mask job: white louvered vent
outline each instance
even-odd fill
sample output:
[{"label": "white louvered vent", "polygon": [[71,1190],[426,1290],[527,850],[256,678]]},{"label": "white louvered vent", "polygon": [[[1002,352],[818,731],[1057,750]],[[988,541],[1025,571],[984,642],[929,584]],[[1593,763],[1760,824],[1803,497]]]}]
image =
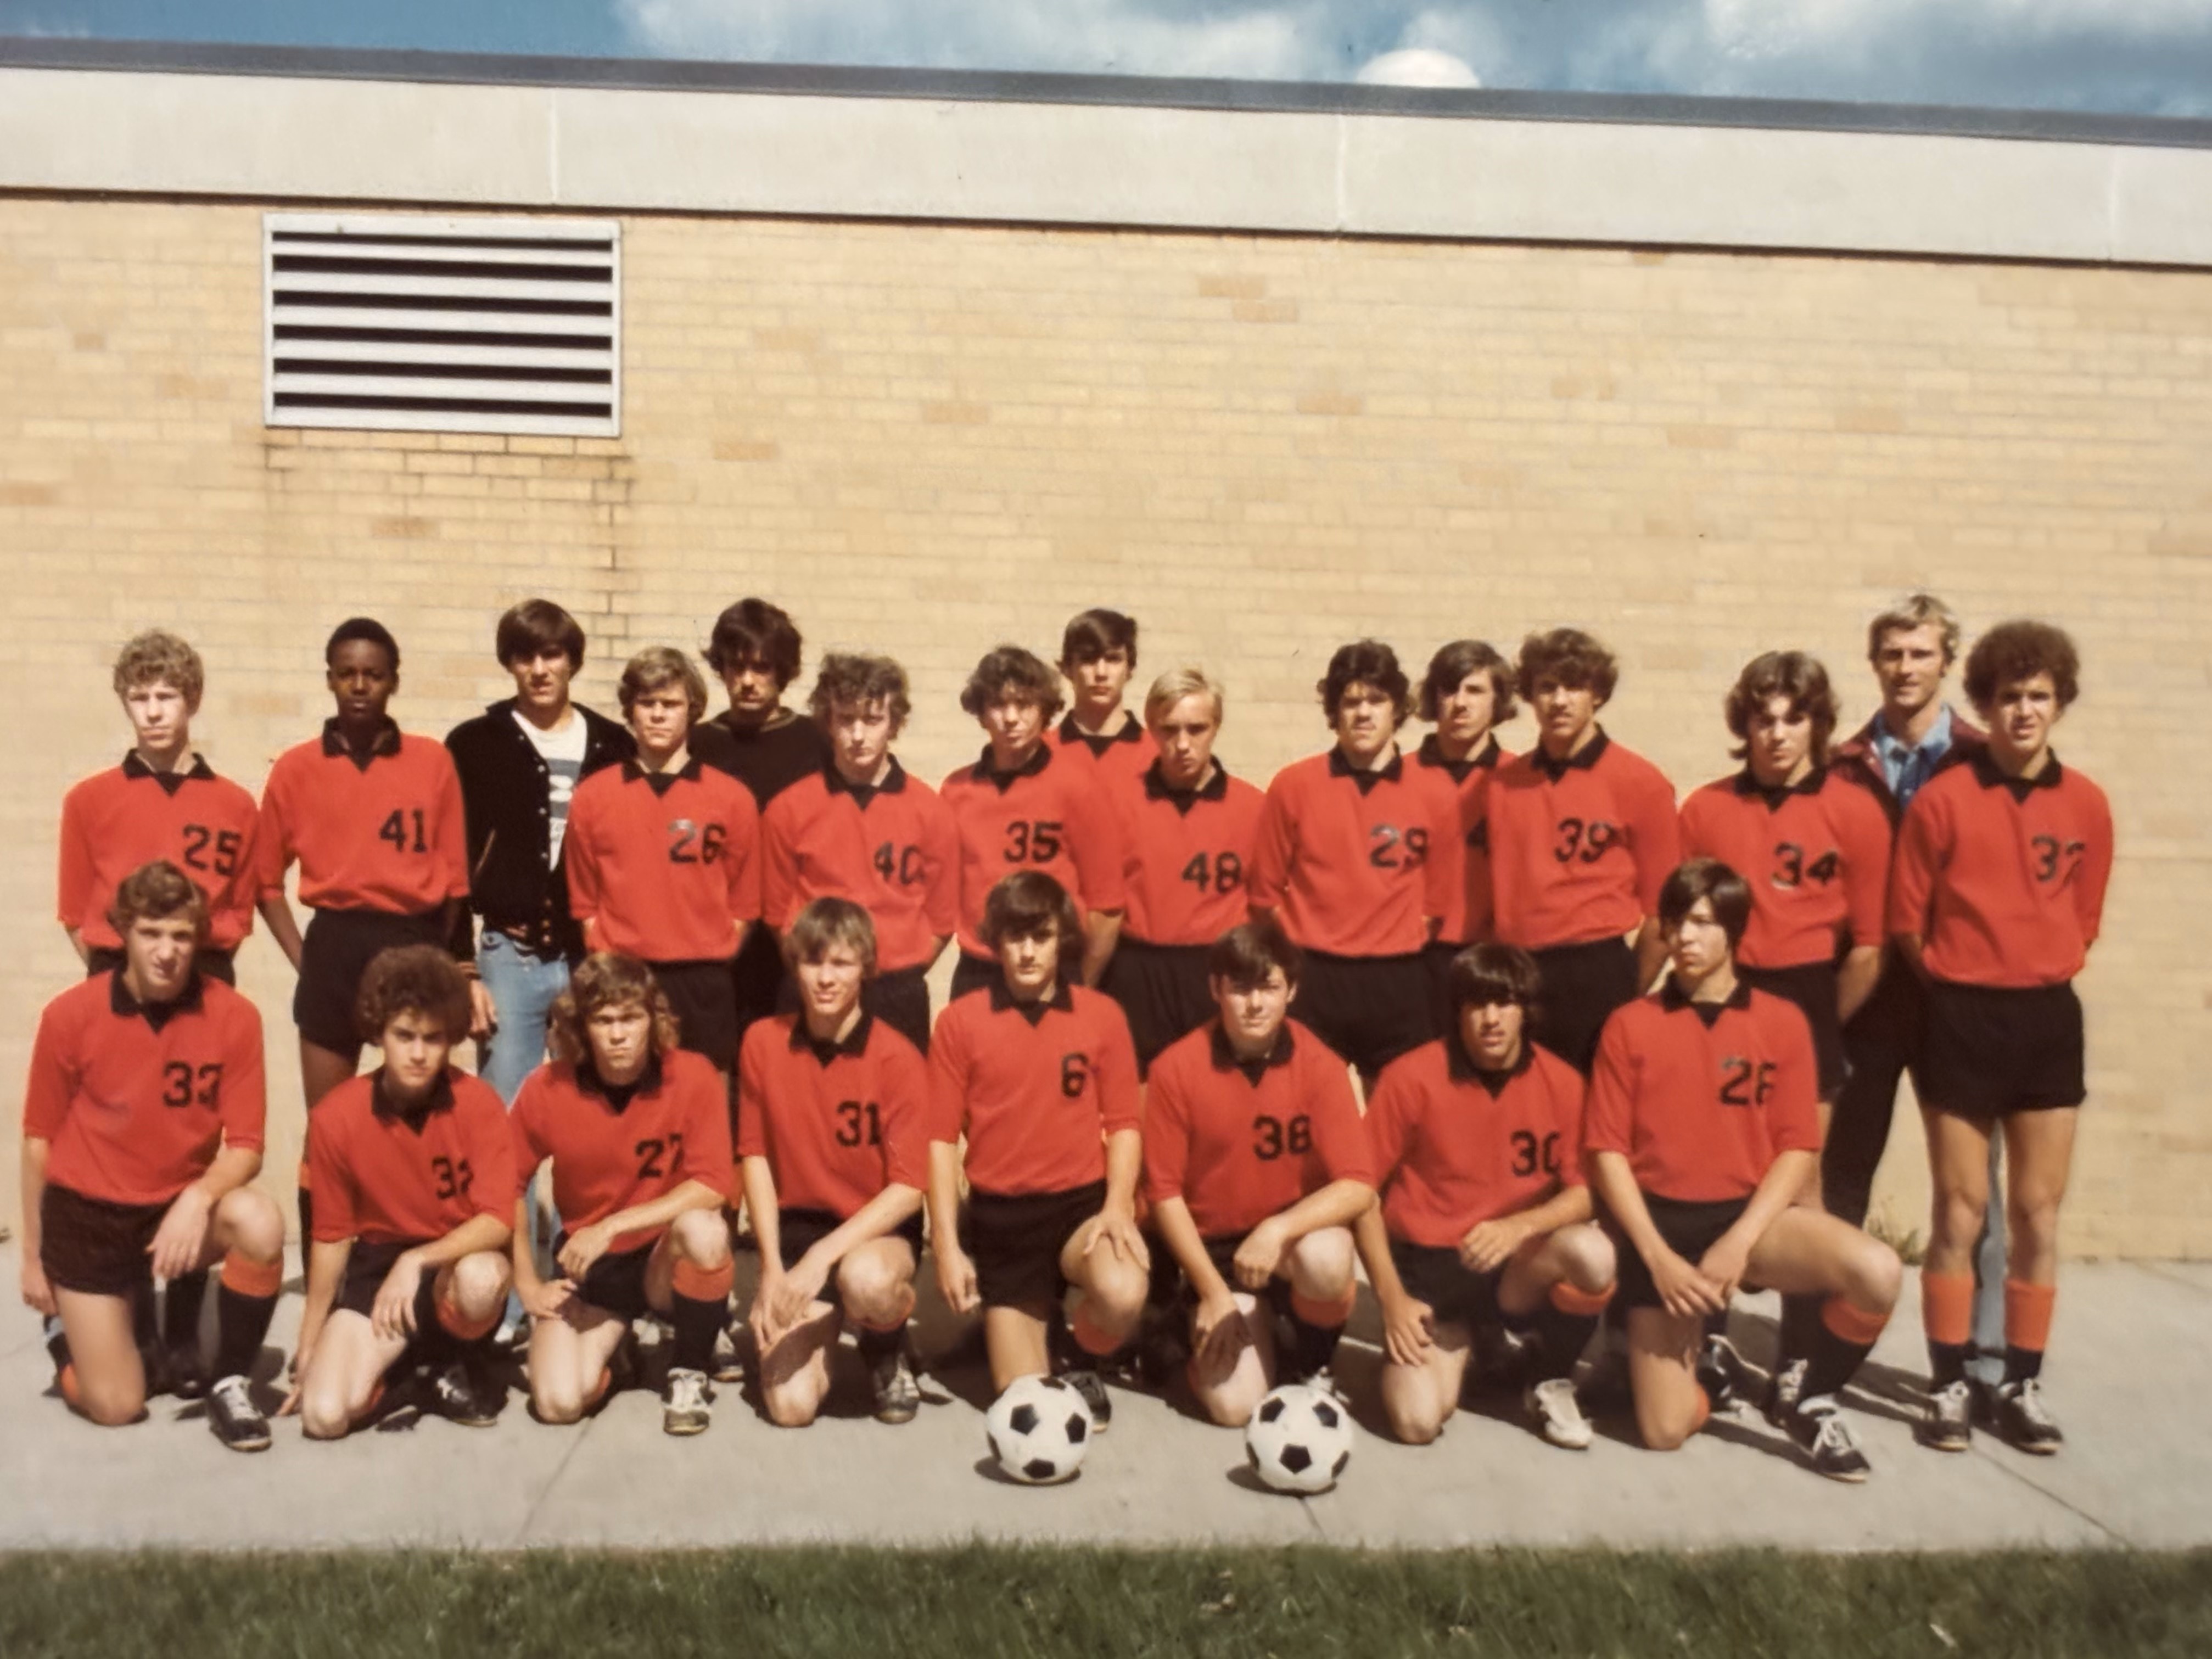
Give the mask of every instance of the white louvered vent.
[{"label": "white louvered vent", "polygon": [[264,215],[265,419],[270,426],[616,436],[620,428],[620,228],[614,221],[473,220],[413,216]]}]

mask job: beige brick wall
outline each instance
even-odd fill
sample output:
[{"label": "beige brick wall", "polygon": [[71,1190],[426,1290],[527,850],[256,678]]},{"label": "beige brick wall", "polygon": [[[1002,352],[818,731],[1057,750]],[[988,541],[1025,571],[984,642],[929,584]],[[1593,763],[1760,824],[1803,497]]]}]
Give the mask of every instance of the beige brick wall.
[{"label": "beige brick wall", "polygon": [[[696,643],[720,604],[760,591],[799,616],[810,646],[879,647],[902,657],[918,684],[907,758],[933,778],[981,741],[952,701],[966,666],[1000,638],[1048,650],[1072,610],[1107,602],[1143,620],[1145,669],[1200,661],[1231,689],[1225,757],[1255,781],[1324,737],[1310,688],[1334,643],[1372,632],[1418,664],[1443,638],[1579,622],[1615,643],[1625,667],[1607,726],[1688,787],[1728,768],[1718,699],[1744,658],[1772,645],[1816,649],[1838,674],[1854,721],[1868,711],[1863,618],[1904,589],[1934,586],[1975,624],[2026,611],[2063,622],[2083,644],[2089,690],[2060,743],[2114,798],[2122,848],[2104,943],[2088,976],[2092,1091],[2069,1210],[2069,1245],[2081,1254],[2212,1255],[2206,921],[2212,757],[2203,720],[2212,602],[2212,274],[1449,244],[641,216],[626,219],[626,436],[610,441],[276,433],[260,425],[258,209],[239,205],[0,197],[0,690],[14,716],[0,907],[17,945],[0,963],[0,1070],[12,1109],[38,1007],[73,975],[51,904],[58,798],[128,741],[106,685],[114,646],[141,625],[178,627],[210,659],[202,746],[247,785],[323,716],[319,642],[344,614],[381,615],[405,647],[402,723],[437,733],[503,687],[488,647],[497,610],[532,592],[566,602],[594,636],[585,693],[604,703],[619,658],[645,642]],[[289,1180],[299,1116],[283,964],[259,939],[241,969],[268,1017],[275,1089],[272,1180]],[[1888,1205],[1917,1226],[1925,1189],[1909,1114],[1886,1172]]]}]

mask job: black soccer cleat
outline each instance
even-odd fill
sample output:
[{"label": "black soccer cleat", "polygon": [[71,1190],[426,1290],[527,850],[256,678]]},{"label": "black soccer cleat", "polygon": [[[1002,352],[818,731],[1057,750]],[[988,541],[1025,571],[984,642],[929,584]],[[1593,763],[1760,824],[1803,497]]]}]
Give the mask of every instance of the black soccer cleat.
[{"label": "black soccer cleat", "polygon": [[1075,1389],[1089,1411],[1092,1432],[1103,1434],[1110,1425],[1113,1412],[1112,1402],[1103,1381],[1094,1370],[1070,1370],[1059,1379]]},{"label": "black soccer cleat", "polygon": [[269,1422],[252,1400],[249,1382],[243,1375],[233,1375],[217,1380],[206,1393],[206,1417],[212,1433],[226,1448],[244,1453],[266,1450],[272,1443]]},{"label": "black soccer cleat", "polygon": [[2054,1455],[2064,1443],[2064,1436],[2041,1399],[2039,1380],[2032,1377],[1999,1384],[1986,1393],[1986,1406],[1998,1432],[2016,1449],[2038,1455]]},{"label": "black soccer cleat", "polygon": [[1801,1401],[1783,1419],[1781,1425],[1805,1453],[1815,1470],[1828,1478],[1847,1483],[1863,1483],[1872,1467],[1845,1423],[1833,1395],[1820,1395]]},{"label": "black soccer cleat", "polygon": [[425,1398],[429,1409],[447,1420],[465,1427],[490,1427],[495,1424],[504,1403],[504,1391],[478,1376],[471,1365],[458,1360],[445,1364],[429,1378]]},{"label": "black soccer cleat", "polygon": [[1915,1434],[1922,1445],[1940,1451],[1957,1453],[1969,1450],[1972,1442],[1972,1385],[1962,1376],[1944,1386],[1929,1389],[1924,1413]]},{"label": "black soccer cleat", "polygon": [[1778,1362],[1769,1381],[1764,1413],[1770,1423],[1780,1427],[1796,1409],[1802,1396],[1809,1361],[1801,1358]]},{"label": "black soccer cleat", "polygon": [[917,1415],[921,1401],[920,1389],[904,1342],[875,1360],[871,1377],[873,1397],[873,1414],[878,1421],[893,1425],[907,1423]]},{"label": "black soccer cleat", "polygon": [[163,1360],[163,1378],[167,1392],[177,1400],[189,1401],[202,1399],[209,1395],[209,1380],[196,1343],[188,1342],[167,1348]]}]

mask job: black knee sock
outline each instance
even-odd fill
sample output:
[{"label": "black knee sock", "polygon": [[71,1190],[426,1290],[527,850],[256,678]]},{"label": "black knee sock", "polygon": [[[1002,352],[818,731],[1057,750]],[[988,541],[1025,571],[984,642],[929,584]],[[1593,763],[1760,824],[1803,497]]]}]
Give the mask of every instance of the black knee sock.
[{"label": "black knee sock", "polygon": [[724,1325],[726,1305],[722,1300],[696,1298],[678,1293],[672,1296],[672,1320],[674,1334],[671,1364],[672,1368],[704,1371],[710,1369],[715,1340]]},{"label": "black knee sock", "polygon": [[902,1348],[906,1340],[907,1328],[903,1323],[891,1329],[879,1330],[863,1326],[855,1327],[856,1345],[861,1356],[872,1367]]},{"label": "black knee sock", "polygon": [[312,1249],[312,1223],[313,1207],[311,1192],[305,1184],[298,1186],[296,1196],[299,1226],[298,1244],[301,1287],[303,1295],[307,1286],[309,1264]]},{"label": "black knee sock", "polygon": [[1532,1382],[1571,1376],[1600,1322],[1598,1315],[1570,1312],[1547,1302],[1533,1317],[1532,1323],[1540,1347],[1528,1376]]},{"label": "black knee sock", "polygon": [[1332,1364],[1344,1331],[1343,1325],[1328,1326],[1315,1324],[1293,1313],[1289,1317],[1291,1337],[1291,1368],[1296,1376],[1309,1376]]},{"label": "black knee sock", "polygon": [[217,1380],[232,1376],[250,1376],[271,1322],[277,1300],[277,1295],[250,1296],[225,1284],[218,1286],[218,1333],[214,1373]]},{"label": "black knee sock", "polygon": [[1814,1323],[1806,1358],[1808,1363],[1802,1399],[1833,1395],[1856,1374],[1869,1353],[1886,1322],[1887,1316],[1856,1309],[1839,1296],[1826,1299]]},{"label": "black knee sock", "polygon": [[203,1267],[167,1281],[164,1292],[162,1312],[162,1337],[168,1349],[197,1352],[200,1322],[208,1283],[208,1270]]},{"label": "black knee sock", "polygon": [[1823,1297],[1816,1293],[1784,1296],[1779,1332],[1778,1370],[1794,1360],[1810,1358],[1821,1330],[1820,1312]]},{"label": "black knee sock", "polygon": [[1942,1343],[1929,1340],[1927,1344],[1930,1364],[1931,1379],[1935,1388],[1940,1389],[1965,1378],[1966,1364],[1971,1350],[1969,1344]]},{"label": "black knee sock", "polygon": [[2003,1381],[2008,1384],[2039,1378],[2045,1354],[2042,1349],[2031,1349],[2008,1345],[2005,1351]]}]

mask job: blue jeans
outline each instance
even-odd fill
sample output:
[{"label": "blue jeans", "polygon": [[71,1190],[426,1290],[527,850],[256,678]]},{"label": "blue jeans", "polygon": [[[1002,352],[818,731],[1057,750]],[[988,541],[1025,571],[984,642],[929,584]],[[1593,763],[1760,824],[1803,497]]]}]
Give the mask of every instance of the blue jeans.
[{"label": "blue jeans", "polygon": [[[545,1059],[548,1017],[553,1002],[568,986],[570,969],[561,955],[542,957],[496,928],[485,927],[481,934],[477,953],[478,973],[493,1002],[496,1030],[479,1054],[480,1074],[510,1107],[526,1078]],[[539,1199],[537,1182],[532,1179],[526,1189],[530,1224],[540,1272],[550,1272],[550,1220]],[[519,1299],[510,1296],[509,1322],[522,1318]]]}]

